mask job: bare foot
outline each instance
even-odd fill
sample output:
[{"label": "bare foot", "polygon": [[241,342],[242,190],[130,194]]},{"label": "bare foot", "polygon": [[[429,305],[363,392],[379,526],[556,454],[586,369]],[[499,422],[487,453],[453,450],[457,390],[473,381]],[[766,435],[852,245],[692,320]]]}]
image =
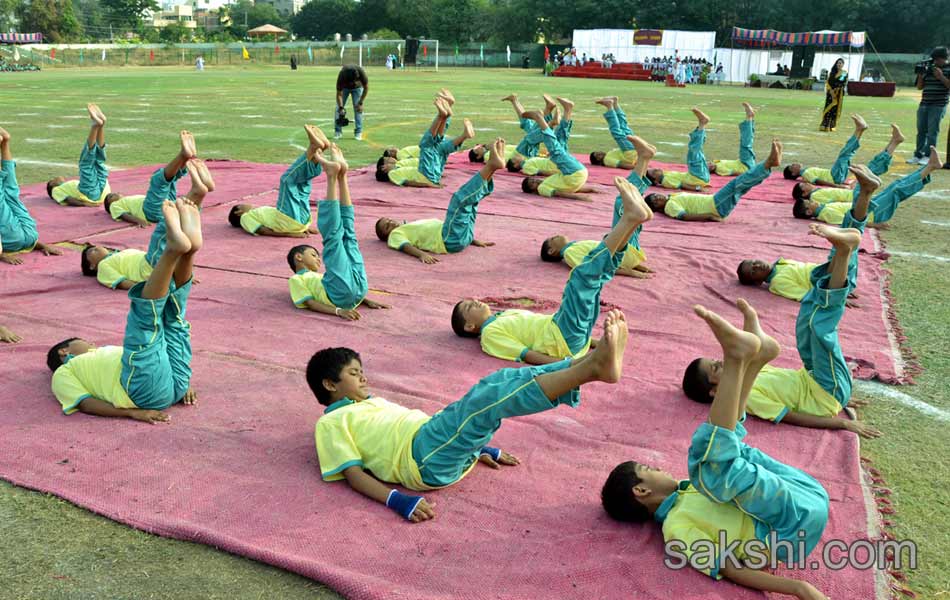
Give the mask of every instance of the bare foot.
[{"label": "bare foot", "polygon": [[654,213],[645,202],[637,188],[624,178],[617,176],[613,180],[621,196],[623,205],[623,215],[620,219],[625,219],[637,224],[643,223],[652,219]]},{"label": "bare foot", "polygon": [[321,165],[328,178],[337,178],[341,171],[340,165],[333,161],[326,158],[323,153],[319,151],[315,151],[313,159],[314,161]]},{"label": "bare foot", "polygon": [[325,149],[323,142],[317,132],[315,127],[305,123],[304,128],[306,133],[309,139],[309,149],[321,149],[319,150]]},{"label": "bare foot", "polygon": [[181,199],[176,202],[176,207],[179,214],[182,232],[187,236],[191,244],[191,253],[197,252],[203,244],[203,240],[201,228],[200,213],[197,206],[188,199]]},{"label": "bare foot", "polygon": [[194,164],[194,160],[189,160],[185,166],[191,181],[191,189],[189,192],[189,196],[203,198],[209,191],[202,180],[198,166]]},{"label": "bare foot", "polygon": [[543,115],[540,111],[534,110],[527,110],[521,115],[525,118],[537,121],[544,121]]},{"label": "bare foot", "polygon": [[441,88],[438,93],[439,96],[445,99],[445,100],[450,106],[454,104],[456,100],[453,94],[446,88]]},{"label": "bare foot", "polygon": [[490,149],[490,155],[487,164],[497,170],[501,169],[505,167],[505,149],[506,145],[504,140],[501,138],[497,138],[493,143]]},{"label": "bare foot", "polygon": [[698,125],[701,130],[710,122],[710,118],[697,107],[693,107],[691,110],[696,117],[698,121]]},{"label": "bare foot", "polygon": [[94,103],[94,109],[102,125],[105,125],[107,121],[106,117],[100,106]]},{"label": "bare foot", "polygon": [[627,139],[635,146],[638,158],[649,159],[655,156],[656,152],[656,147],[648,143],[642,138],[638,136],[628,135]]},{"label": "bare foot", "polygon": [[448,107],[444,100],[440,97],[436,97],[433,103],[437,110],[440,116],[444,117],[448,116]]},{"label": "bare foot", "polygon": [[465,136],[469,139],[473,139],[475,135],[475,131],[472,123],[470,119],[467,118],[463,120],[463,131]]},{"label": "bare foot", "polygon": [[604,326],[604,334],[591,355],[591,359],[597,380],[609,383],[617,383],[622,375],[622,363],[629,333],[624,314],[618,310],[612,310],[607,315]]},{"label": "bare foot", "polygon": [[556,104],[554,100],[551,96],[547,94],[543,94],[542,96],[545,103],[545,113],[549,113],[556,108]]},{"label": "bare foot", "polygon": [[215,190],[215,184],[211,174],[204,161],[196,158],[189,161],[194,163],[197,168],[201,179],[206,188],[210,192]]},{"label": "bare foot", "polygon": [[937,150],[934,146],[931,145],[929,159],[926,168],[929,172],[934,170],[941,169],[942,163]]},{"label": "bare foot", "polygon": [[770,153],[765,162],[765,168],[770,169],[779,166],[782,160],[783,144],[777,139],[773,139],[771,146]]},{"label": "bare foot", "polygon": [[747,121],[748,120],[753,120],[756,114],[752,106],[747,102],[743,102],[742,105],[745,111]]},{"label": "bare foot", "polygon": [[849,171],[854,175],[864,192],[871,193],[880,187],[881,183],[880,178],[875,175],[864,165],[849,166]]},{"label": "bare foot", "polygon": [[87,106],[87,111],[94,126],[100,127],[104,125],[104,121],[102,119],[99,115],[98,107],[92,103],[88,103]]},{"label": "bare foot", "polygon": [[891,143],[897,145],[905,141],[905,137],[904,136],[898,125],[892,123],[891,126],[892,132],[891,139]]},{"label": "bare foot", "polygon": [[21,337],[5,327],[0,324],[0,342],[11,343],[19,343],[22,339]]},{"label": "bare foot", "polygon": [[737,307],[744,316],[743,330],[747,332],[755,334],[759,339],[761,344],[760,349],[755,358],[763,364],[767,364],[779,356],[781,351],[781,347],[777,341],[762,330],[756,311],[746,300],[739,298],[736,303]]},{"label": "bare foot", "polygon": [[348,164],[345,159],[342,151],[340,147],[334,143],[330,145],[329,149],[332,160],[339,166],[340,174],[345,173],[348,169]]},{"label": "bare foot", "polygon": [[613,107],[612,100],[608,97],[602,97],[604,98],[595,99],[594,102],[595,104],[599,104],[605,107],[606,109],[611,110]]},{"label": "bare foot", "polygon": [[852,114],[851,117],[855,125],[855,135],[859,135],[865,131],[868,127],[867,123],[860,115],[856,114]]},{"label": "bare foot", "polygon": [[608,99],[615,105],[619,104],[619,97],[617,96],[609,96]]},{"label": "bare foot", "polygon": [[813,223],[810,226],[810,234],[828,239],[839,252],[852,252],[861,245],[861,232],[854,228],[844,229],[825,224]]},{"label": "bare foot", "polygon": [[557,100],[561,105],[566,113],[567,112],[574,107],[575,103],[567,98],[561,97],[556,97]]},{"label": "bare foot", "polygon": [[182,130],[180,133],[181,149],[180,153],[181,157],[187,160],[197,156],[196,144],[193,136],[188,130]]},{"label": "bare foot", "polygon": [[166,251],[181,255],[190,252],[192,248],[191,242],[188,236],[182,231],[182,227],[180,215],[177,205],[183,201],[172,202],[166,199],[161,208],[166,228]]},{"label": "bare foot", "polygon": [[720,316],[700,305],[694,305],[694,312],[707,323],[722,348],[724,357],[741,361],[748,361],[757,356],[761,346],[761,342],[755,334],[739,330]]},{"label": "bare foot", "polygon": [[518,95],[516,94],[511,94],[501,99],[501,101],[506,101],[513,102],[518,100]]},{"label": "bare foot", "polygon": [[0,129],[0,142],[4,143],[8,142],[11,138],[11,136],[5,129],[1,128]]}]

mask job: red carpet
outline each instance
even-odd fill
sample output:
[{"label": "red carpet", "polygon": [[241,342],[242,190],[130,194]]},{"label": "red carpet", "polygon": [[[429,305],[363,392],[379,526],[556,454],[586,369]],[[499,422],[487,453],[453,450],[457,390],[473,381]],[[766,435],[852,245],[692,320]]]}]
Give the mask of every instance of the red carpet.
[{"label": "red carpet", "polygon": [[[799,366],[792,335],[798,304],[737,284],[734,268],[745,257],[822,260],[828,251],[822,241],[805,235],[808,223],[791,219],[789,185],[778,175],[749,195],[724,224],[682,223],[657,215],[640,238],[656,274],[651,280],[614,279],[602,293],[605,304],[625,309],[632,331],[622,383],[587,387],[578,410],[562,409],[505,423],[495,444],[522,458],[523,466],[497,472],[479,468],[457,486],[428,495],[439,513],[436,521],[414,526],[340,484],[320,482],[312,429],[322,410],[306,387],[303,369],[312,351],[331,345],[348,345],[361,352],[374,394],[434,413],[494,369],[512,365],[481,354],[475,341],[456,338],[448,325],[451,306],[466,295],[535,302],[539,309],[554,311],[568,272],[565,266],[540,262],[540,241],[559,231],[582,240],[600,238],[610,225],[614,193],[606,188],[589,204],[522,195],[518,176],[498,174],[495,193],[482,202],[477,237],[498,242],[494,248],[471,248],[431,266],[387,249],[373,234],[373,224],[381,214],[408,220],[441,216],[453,190],[475,171],[462,156],[455,156],[445,174],[446,190],[401,189],[375,182],[371,172],[351,175],[358,230],[372,288],[393,310],[364,312],[355,324],[294,309],[288,295],[286,253],[295,240],[253,238],[227,224],[228,205],[247,195],[253,203],[273,203],[281,166],[209,162],[221,188],[209,196],[203,213],[205,240],[188,314],[193,330],[196,408],[173,406],[171,423],[162,427],[81,415],[63,416],[50,391],[44,353],[54,343],[73,334],[101,344],[121,343],[128,300],[80,275],[77,251],[58,258],[31,253],[20,268],[0,264],[0,320],[26,338],[19,346],[0,345],[0,476],[18,485],[49,492],[121,522],[162,535],[209,544],[315,578],[352,598],[626,598],[728,599],[765,597],[693,572],[671,573],[663,566],[663,542],[658,526],[617,525],[604,515],[597,496],[604,477],[618,461],[637,458],[686,477],[686,452],[693,429],[705,418],[706,408],[684,399],[678,388],[684,366],[700,351],[712,357],[716,342],[688,307],[698,302],[738,320],[732,301],[741,293],[758,308],[765,328],[784,345],[780,366]],[[750,419],[748,442],[820,479],[831,495],[831,516],[824,540],[852,541],[869,537],[856,436],[781,426]],[[880,257],[861,255],[860,308],[848,311],[840,330],[845,356],[859,364],[858,375],[893,381],[904,376],[889,340]],[[24,187],[24,198],[39,222],[42,241],[74,240],[145,248],[150,232],[114,224],[102,209],[58,208],[39,185]],[[832,598],[875,598],[874,571],[820,569],[798,573]],[[113,173],[113,190],[143,193],[153,167]],[[622,171],[596,168],[590,180],[604,182]],[[314,183],[315,200],[325,187],[323,176]]]}]

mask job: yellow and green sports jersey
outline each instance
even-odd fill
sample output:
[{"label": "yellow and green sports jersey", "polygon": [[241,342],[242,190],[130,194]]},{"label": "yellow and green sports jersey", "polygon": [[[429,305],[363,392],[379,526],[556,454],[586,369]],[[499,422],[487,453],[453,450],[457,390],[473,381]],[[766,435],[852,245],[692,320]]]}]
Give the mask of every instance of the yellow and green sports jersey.
[{"label": "yellow and green sports jersey", "polygon": [[630,165],[631,167],[637,162],[637,154],[636,150],[623,151],[617,148],[607,152],[603,161],[605,166],[613,168],[617,168],[623,165]]},{"label": "yellow and green sports jersey", "polygon": [[419,163],[419,158],[406,158],[404,159],[400,159],[396,161],[396,169],[409,168],[413,168],[418,169]]},{"label": "yellow and green sports jersey", "polygon": [[52,189],[51,194],[54,200],[60,204],[65,204],[66,199],[70,197],[85,201],[101,204],[107,195],[112,192],[108,183],[105,185],[100,197],[96,199],[90,199],[79,191],[79,180],[69,180]]},{"label": "yellow and green sports jersey", "polygon": [[[515,146],[509,144],[505,146],[505,150],[504,159],[506,162],[518,154]],[[490,158],[491,152],[487,151],[484,156],[484,161],[487,162]]]},{"label": "yellow and green sports jersey", "polygon": [[665,171],[660,186],[669,189],[679,189],[685,184],[696,186],[709,186],[709,183],[698,178],[688,173],[673,171]]},{"label": "yellow and green sports jersey", "polygon": [[242,215],[240,221],[241,226],[245,231],[256,235],[258,230],[263,226],[280,233],[302,233],[308,230],[310,220],[306,223],[301,223],[282,213],[274,207],[268,206],[262,206],[250,210]]},{"label": "yellow and green sports jersey", "polygon": [[585,168],[568,175],[561,174],[559,172],[545,178],[538,188],[538,194],[547,197],[554,197],[557,192],[575,193],[587,182],[589,171]]},{"label": "yellow and green sports jersey", "polygon": [[401,186],[405,185],[407,182],[411,182],[429,185],[434,185],[428,178],[419,171],[417,166],[413,167],[398,167],[393,169],[388,172],[388,176],[391,183]]},{"label": "yellow and green sports jersey", "polygon": [[414,158],[418,158],[420,155],[420,148],[417,144],[413,146],[408,146],[397,150],[397,154],[396,158],[398,162],[405,159]]},{"label": "yellow and green sports jersey", "polygon": [[745,164],[738,160],[730,159],[722,159],[713,161],[716,165],[715,174],[722,176],[729,176],[738,175],[747,172],[748,168]]},{"label": "yellow and green sports jersey", "polygon": [[801,174],[802,179],[807,182],[813,184],[819,181],[821,181],[829,184],[834,183],[834,178],[830,169],[811,167],[805,169]]},{"label": "yellow and green sports jersey", "polygon": [[809,197],[811,200],[820,204],[835,203],[851,203],[853,199],[853,190],[845,188],[821,188],[813,191]]},{"label": "yellow and green sports jersey", "polygon": [[715,557],[709,557],[708,562],[697,555],[694,567],[701,572],[716,579],[721,579],[718,564],[720,532],[724,532],[727,545],[737,540],[739,544],[735,552],[736,559],[744,560],[749,558],[743,550],[746,543],[758,539],[756,535],[756,520],[731,503],[717,503],[704,496],[688,482],[684,480],[680,484],[672,503],[662,523],[663,540],[668,543],[676,541],[681,543],[674,550],[688,557],[692,556],[693,544],[701,540],[711,542],[717,549]]},{"label": "yellow and green sports jersey", "polygon": [[537,175],[553,175],[560,172],[559,171],[556,164],[548,158],[538,157],[526,159],[522,167],[522,172],[526,175],[530,176]]},{"label": "yellow and green sports jersey", "polygon": [[146,253],[137,249],[126,249],[109,255],[100,262],[97,267],[97,281],[107,287],[114,289],[122,282],[127,280],[137,283],[147,280],[152,271],[152,267],[146,259]]},{"label": "yellow and green sports jersey", "polygon": [[772,272],[767,280],[771,292],[776,295],[800,302],[812,287],[811,273],[819,265],[815,263],[807,263],[780,258],[773,266]]},{"label": "yellow and green sports jersey", "polygon": [[714,196],[709,194],[687,193],[678,193],[670,196],[664,208],[664,213],[668,216],[679,219],[687,215],[702,215],[707,214],[718,215],[715,205]]},{"label": "yellow and green sports jersey", "polygon": [[[557,358],[565,358],[573,356],[558,326],[553,322],[553,315],[535,313],[527,310],[511,309],[494,316],[482,326],[480,337],[482,350],[489,355],[508,360],[521,362],[528,351],[533,351]],[[580,357],[588,352],[590,340],[574,357]]]},{"label": "yellow and green sports jersey", "polygon": [[[562,249],[562,255],[565,261],[572,269],[583,262],[584,259],[600,242],[592,240],[573,241]],[[639,250],[629,245],[624,253],[624,257],[619,267],[622,268],[633,269],[645,260],[645,255]]]},{"label": "yellow and green sports jersey", "polygon": [[[852,206],[851,202],[832,202],[827,204],[823,204],[821,210],[815,218],[826,223],[840,226],[843,222],[845,215],[851,210]],[[874,221],[869,215],[868,224]]]},{"label": "yellow and green sports jersey", "polygon": [[109,207],[110,214],[114,220],[119,221],[122,215],[127,213],[144,221],[147,221],[143,208],[145,197],[144,195],[135,195],[131,196],[125,196],[113,202]]},{"label": "yellow and green sports jersey", "polygon": [[289,279],[289,288],[293,303],[299,308],[306,308],[306,300],[313,300],[319,303],[333,306],[322,283],[323,275],[319,273],[303,269]]},{"label": "yellow and green sports jersey", "polygon": [[798,370],[775,367],[767,365],[758,374],[747,401],[747,411],[755,416],[779,423],[789,411],[816,416],[835,417],[842,409],[838,401],[818,384],[804,367]]},{"label": "yellow and green sports jersey", "polygon": [[123,348],[119,346],[106,346],[99,348],[95,348],[86,353],[72,358],[64,365],[59,367],[53,375],[51,386],[54,394],[63,407],[63,412],[68,415],[76,412],[81,401],[91,397],[107,402],[117,408],[137,408],[121,384],[122,360]]},{"label": "yellow and green sports jersey", "polygon": [[381,481],[400,484],[410,489],[422,491],[432,488],[424,484],[418,466],[412,456],[413,438],[421,426],[430,420],[430,416],[420,411],[406,408],[377,397],[372,397],[359,402],[353,402],[347,399],[341,400],[327,407],[315,425],[315,440],[322,478],[326,481],[344,480],[343,470],[355,466],[360,466]]},{"label": "yellow and green sports jersey", "polygon": [[447,254],[442,235],[443,221],[438,219],[427,219],[407,223],[398,227],[391,232],[387,242],[389,247],[396,250],[401,250],[404,245],[409,244],[423,251],[439,254]]}]

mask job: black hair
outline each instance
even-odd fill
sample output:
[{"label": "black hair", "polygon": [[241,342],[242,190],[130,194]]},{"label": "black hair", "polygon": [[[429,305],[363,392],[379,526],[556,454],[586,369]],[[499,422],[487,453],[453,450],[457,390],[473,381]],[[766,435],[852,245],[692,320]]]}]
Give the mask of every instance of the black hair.
[{"label": "black hair", "polygon": [[291,248],[287,256],[287,260],[290,267],[292,271],[296,273],[297,269],[295,262],[294,256],[298,253],[302,253],[308,249],[314,249],[316,252],[316,248],[310,245],[302,244],[303,245],[298,245]]},{"label": "black hair", "polygon": [[480,156],[477,154],[474,148],[471,148],[468,154],[468,158],[470,162],[480,163],[484,163],[484,153]]},{"label": "black hair", "polygon": [[542,261],[549,262],[561,262],[563,258],[562,254],[559,252],[552,254],[550,252],[551,248],[549,243],[549,239],[545,239],[542,243],[540,252]]},{"label": "black hair", "polygon": [[525,177],[522,181],[521,187],[523,192],[530,194],[534,193],[534,190],[531,189],[531,177]]},{"label": "black hair", "polygon": [[798,198],[793,205],[793,217],[800,219],[811,219],[812,215],[809,214],[808,209],[803,199]]},{"label": "black hair", "polygon": [[51,372],[55,372],[58,368],[64,364],[62,359],[59,354],[59,351],[66,348],[73,341],[80,339],[81,338],[73,337],[64,340],[50,348],[47,354],[47,365]]},{"label": "black hair", "polygon": [[377,169],[376,174],[375,172],[375,177],[378,182],[389,182],[390,180],[387,172],[380,170],[382,169]]},{"label": "black hair", "polygon": [[943,46],[937,46],[932,52],[930,57],[934,59],[941,58],[947,59],[950,54],[947,47]]},{"label": "black hair", "polygon": [[599,152],[594,151],[589,154],[590,165],[604,165],[603,159],[598,157]]},{"label": "black hair", "polygon": [[509,159],[506,163],[506,167],[507,171],[514,173],[517,173],[521,171],[521,168],[516,166],[513,159]]},{"label": "black hair", "polygon": [[657,193],[652,193],[644,197],[644,201],[652,211],[660,212],[656,205],[655,201],[657,197]]},{"label": "black hair", "polygon": [[354,350],[344,347],[326,348],[313,354],[308,363],[306,370],[306,378],[308,385],[320,404],[325,406],[331,403],[331,392],[323,385],[323,381],[328,379],[334,382],[340,381],[340,375],[344,368],[354,359],[362,363],[360,355]]},{"label": "black hair", "polygon": [[385,149],[384,150],[382,156],[383,158],[387,157],[392,158],[398,158],[398,148],[394,147],[390,147]]},{"label": "black hair", "polygon": [[648,521],[651,517],[649,510],[635,497],[632,490],[643,481],[636,473],[637,463],[633,461],[626,461],[616,466],[610,473],[601,490],[601,501],[604,508],[610,517],[618,521],[642,523]]},{"label": "black hair", "polygon": [[792,165],[787,165],[783,171],[784,178],[788,180],[794,180],[798,178],[792,171]]},{"label": "black hair", "polygon": [[700,368],[700,364],[701,358],[696,358],[686,368],[682,382],[682,387],[685,394],[690,399],[700,403],[709,404],[712,402],[713,398],[710,394],[713,388],[708,377]]},{"label": "black hair", "polygon": [[375,227],[375,232],[377,236],[381,241],[388,242],[389,234],[385,232],[382,227],[383,217],[377,220]]},{"label": "black hair", "polygon": [[88,253],[94,246],[92,245],[85,246],[81,252],[81,271],[84,276],[96,276],[98,265],[94,267],[90,264]]},{"label": "black hair", "polygon": [[109,193],[104,199],[103,206],[106,212],[111,215],[111,211],[110,210],[111,204],[120,199],[120,195],[116,193]]},{"label": "black hair", "polygon": [[747,259],[740,262],[737,268],[737,274],[740,284],[745,285],[752,286],[759,285],[759,282],[745,274],[742,266],[753,261]]},{"label": "black hair", "polygon": [[234,227],[239,228],[241,227],[241,215],[238,213],[240,205],[235,205],[230,211],[228,215],[228,220],[230,224]]},{"label": "black hair", "polygon": [[800,200],[804,198],[804,188],[801,181],[792,188],[792,197],[796,200]]},{"label": "black hair", "polygon": [[467,338],[474,338],[478,337],[479,333],[465,330],[466,321],[462,312],[461,306],[463,301],[459,301],[453,309],[451,317],[451,323],[453,331],[460,337]]},{"label": "black hair", "polygon": [[50,198],[53,198],[52,194],[52,190],[57,186],[53,184],[53,180],[52,179],[47,182],[46,190],[47,188],[47,193]]}]

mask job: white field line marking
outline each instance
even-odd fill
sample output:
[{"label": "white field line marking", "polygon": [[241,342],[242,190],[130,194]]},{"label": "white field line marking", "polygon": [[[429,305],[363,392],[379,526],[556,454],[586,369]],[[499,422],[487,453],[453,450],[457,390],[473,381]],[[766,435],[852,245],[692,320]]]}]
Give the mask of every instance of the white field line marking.
[{"label": "white field line marking", "polygon": [[917,399],[903,392],[897,390],[889,386],[876,382],[857,380],[854,386],[861,392],[885,398],[914,409],[923,414],[940,421],[950,422],[950,411],[939,408]]},{"label": "white field line marking", "polygon": [[886,250],[890,254],[896,256],[911,258],[917,258],[927,260],[932,260],[940,262],[950,262],[950,257],[947,257],[922,253],[911,252],[892,250]]},{"label": "white field line marking", "polygon": [[47,128],[60,129],[65,129],[70,127],[67,125],[49,124],[48,123]]},{"label": "white field line marking", "polygon": [[944,227],[950,227],[950,222],[931,221],[927,220],[921,220],[921,223],[924,224],[937,226]]},{"label": "white field line marking", "polygon": [[933,199],[939,199],[941,200],[950,199],[950,190],[928,190],[926,191],[919,192],[914,196],[918,198]]},{"label": "white field line marking", "polygon": [[240,115],[244,118],[249,119],[254,119],[263,118],[263,115],[259,115],[255,114],[256,115]]},{"label": "white field line marking", "polygon": [[51,139],[39,138],[25,138],[24,141],[28,143],[42,144],[54,142],[56,140]]},{"label": "white field line marking", "polygon": [[[45,166],[61,168],[76,169],[77,167],[77,163],[73,163],[53,162],[23,158],[17,158],[16,161],[19,164]],[[110,169],[115,169],[120,168],[113,165],[105,165]]]},{"label": "white field line marking", "polygon": [[18,113],[14,116],[22,117],[33,116],[38,116],[41,114],[39,113]]},{"label": "white field line marking", "polygon": [[142,130],[138,128],[137,128],[111,128],[111,131],[116,132],[138,132]]}]

